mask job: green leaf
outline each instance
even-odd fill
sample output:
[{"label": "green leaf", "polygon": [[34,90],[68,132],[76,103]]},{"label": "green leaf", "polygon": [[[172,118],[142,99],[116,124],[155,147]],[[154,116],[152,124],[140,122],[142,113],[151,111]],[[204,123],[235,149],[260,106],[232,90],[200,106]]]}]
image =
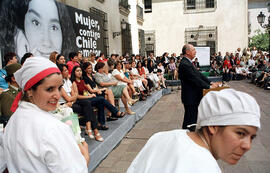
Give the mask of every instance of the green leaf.
[{"label": "green leaf", "polygon": [[257,30],[255,31],[256,35],[254,35],[254,36],[250,38],[249,47],[253,47],[255,46],[258,50],[267,51],[268,51],[269,47],[269,34],[267,29],[265,32],[266,33],[263,33],[259,30]]}]

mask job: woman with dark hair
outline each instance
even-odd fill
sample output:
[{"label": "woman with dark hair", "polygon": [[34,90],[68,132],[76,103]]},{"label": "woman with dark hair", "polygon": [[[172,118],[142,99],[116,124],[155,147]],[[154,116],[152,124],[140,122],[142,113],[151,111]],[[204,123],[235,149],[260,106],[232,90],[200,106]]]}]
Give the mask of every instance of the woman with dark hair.
[{"label": "woman with dark hair", "polygon": [[60,54],[58,54],[56,58],[56,63],[57,65],[61,64],[65,64],[66,60],[65,62],[65,58],[64,55]]},{"label": "woman with dark hair", "polygon": [[105,68],[105,64],[101,62],[98,62],[95,67],[96,73],[94,77],[96,82],[98,83],[100,87],[105,88],[103,87],[107,87],[112,90],[113,94],[115,98],[121,98],[126,110],[126,113],[131,114],[135,114],[135,112],[131,111],[127,104],[132,105],[137,101],[135,100],[134,100],[130,97],[126,86],[124,85],[118,85],[118,81],[112,76],[111,78],[105,73],[106,69]]},{"label": "woman with dark hair", "polygon": [[157,75],[159,78],[162,84],[161,86],[164,88],[166,88],[165,80],[167,79],[164,78],[164,74],[165,70],[164,67],[161,62],[158,62],[157,71]]},{"label": "woman with dark hair", "polygon": [[[136,62],[134,61],[132,61],[131,66],[131,72],[130,70],[131,79],[134,80],[135,84],[135,86],[137,86],[142,93],[143,93],[145,89],[146,93],[143,94],[148,94],[149,94],[148,85],[148,83],[146,79],[140,76],[140,75],[136,67],[137,67]],[[143,86],[140,85],[141,82]]]},{"label": "woman with dark hair", "polygon": [[100,124],[98,128],[103,130],[107,130],[108,128],[105,124],[105,118],[104,111],[104,107],[108,109],[112,114],[112,116],[108,117],[107,118],[108,121],[113,121],[118,119],[114,117],[122,117],[126,114],[123,112],[118,111],[118,109],[108,102],[104,97],[100,96],[96,96],[96,94],[92,94],[88,92],[88,90],[89,86],[86,85],[82,77],[82,70],[80,66],[75,66],[72,71],[71,76],[71,80],[75,86],[77,86],[78,91],[78,95],[77,99],[87,99],[91,101],[92,105],[93,106],[97,107],[98,111],[98,120]]},{"label": "woman with dark hair", "polygon": [[73,29],[72,23],[65,5],[55,1],[56,0],[3,0],[1,6],[1,13],[0,22],[6,24],[0,26],[1,46],[1,50],[4,50],[4,53],[10,51],[15,51],[20,59],[26,52],[32,52],[35,56],[40,55],[49,58],[50,53],[54,51],[61,52],[66,55],[70,49],[76,49],[75,40],[75,33]]},{"label": "woman with dark hair", "polygon": [[27,59],[34,56],[33,55],[33,54],[29,52],[27,53],[25,53],[23,57],[21,59],[21,65],[23,65],[26,60]]},{"label": "woman with dark hair", "polygon": [[[63,78],[63,85],[61,89],[60,88],[61,96],[61,97],[58,104],[62,105],[64,104],[73,109],[73,111],[84,116],[86,121],[86,128],[85,133],[91,138],[89,139],[94,139],[100,142],[103,142],[104,140],[101,136],[97,128],[97,121],[96,116],[93,112],[91,101],[87,99],[77,99],[78,95],[78,91],[76,86],[74,82],[73,85],[69,78],[68,69],[67,65],[63,64],[57,65],[60,70]],[[94,133],[94,135],[93,136],[92,129]]]},{"label": "woman with dark hair", "polygon": [[243,92],[232,90],[234,89],[225,89],[220,91],[212,91],[206,94],[201,101],[198,110],[198,117],[196,130],[194,133],[187,130],[176,130],[156,133],[149,140],[133,161],[127,171],[127,173],[173,173],[177,172],[192,173],[220,173],[222,172],[216,160],[221,160],[231,165],[237,164],[247,151],[251,149],[252,143],[261,126],[260,121],[261,114],[259,105],[253,97]]},{"label": "woman with dark hair", "polygon": [[119,61],[118,60],[115,64],[115,67],[112,73],[112,74],[118,81],[118,85],[123,85],[127,86],[127,87],[130,97],[132,97],[132,95],[139,95],[138,91],[137,93],[136,91],[133,84],[133,81],[127,78],[124,73],[122,69],[123,69],[123,66],[121,62]]},{"label": "woman with dark hair", "polygon": [[[160,84],[158,76],[154,73],[153,74],[153,70],[151,70],[151,74],[148,69],[148,60],[147,59],[145,59],[142,64],[146,75],[148,79],[150,79],[153,83],[156,89],[157,87],[158,91],[160,88]],[[154,62],[150,60],[149,61],[151,61],[152,65],[153,63]]]},{"label": "woman with dark hair", "polygon": [[5,158],[6,159],[9,172],[73,172],[84,173],[88,172],[89,154],[87,142],[83,142],[78,144],[70,127],[66,124],[56,118],[51,112],[55,110],[60,97],[60,90],[62,86],[62,78],[60,71],[54,63],[45,58],[39,57],[34,57],[28,59],[24,64],[21,69],[15,72],[14,75],[15,79],[22,90],[17,96],[14,101],[11,109],[14,113],[11,117],[6,127],[3,139]]},{"label": "woman with dark hair", "polygon": [[114,96],[112,92],[113,91],[107,88],[98,89],[97,84],[94,79],[92,75],[93,70],[92,65],[90,62],[85,62],[82,67],[83,73],[83,78],[85,82],[86,86],[87,84],[88,90],[89,92],[98,95],[96,96],[101,96],[105,97],[106,95],[106,99],[113,105],[114,105]]},{"label": "woman with dark hair", "polygon": [[137,68],[138,72],[142,79],[148,80],[147,81],[146,86],[144,82],[143,82],[145,86],[145,89],[146,87],[149,93],[150,91],[154,86],[154,83],[148,78],[147,77],[145,71],[145,70],[142,65],[142,63],[143,62],[139,61],[137,63]]},{"label": "woman with dark hair", "polygon": [[149,60],[148,61],[147,66],[149,73],[153,73],[156,72],[157,69],[156,69],[154,64],[153,61]]}]

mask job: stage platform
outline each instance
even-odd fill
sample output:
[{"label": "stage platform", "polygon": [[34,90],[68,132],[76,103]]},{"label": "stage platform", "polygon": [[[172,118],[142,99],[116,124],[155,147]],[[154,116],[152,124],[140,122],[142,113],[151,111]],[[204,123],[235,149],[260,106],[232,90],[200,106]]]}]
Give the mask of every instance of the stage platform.
[{"label": "stage platform", "polygon": [[[85,136],[83,131],[82,137],[85,137],[87,142],[89,146],[90,157],[89,172],[93,172],[95,169],[104,158],[118,145],[123,138],[133,127],[136,123],[138,121],[143,118],[143,117],[154,105],[163,95],[172,93],[170,89],[165,89],[157,91],[153,92],[151,96],[148,96],[146,101],[140,101],[136,103],[131,108],[132,112],[133,111],[137,113],[134,115],[126,115],[126,116],[122,118],[117,120],[118,121],[107,122],[108,127],[109,125],[109,130],[105,131],[99,130],[101,131],[99,131],[104,139],[104,142],[98,142],[94,140],[90,140],[90,138]],[[120,111],[124,111],[124,107],[120,107]]]}]

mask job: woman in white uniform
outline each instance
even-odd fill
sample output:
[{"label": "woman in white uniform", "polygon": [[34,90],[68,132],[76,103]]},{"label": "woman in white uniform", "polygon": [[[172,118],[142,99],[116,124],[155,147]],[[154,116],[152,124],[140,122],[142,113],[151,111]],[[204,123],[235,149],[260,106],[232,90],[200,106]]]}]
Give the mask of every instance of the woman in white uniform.
[{"label": "woman in white uniform", "polygon": [[3,124],[0,124],[0,172],[3,172],[6,168],[6,161],[4,157],[3,144],[3,138],[2,140],[3,136],[3,127],[1,125]]},{"label": "woman in white uniform", "polygon": [[221,171],[216,160],[220,159],[229,164],[236,164],[240,159],[251,147],[252,140],[255,138],[257,130],[260,128],[260,109],[255,99],[248,94],[230,89],[225,89],[221,91],[208,92],[203,98],[200,103],[198,113],[197,128],[197,132],[191,132],[184,130],[176,130],[158,133],[152,136],[147,143],[135,158],[126,173],[176,173],[180,172],[185,173],[220,173]]},{"label": "woman in white uniform", "polygon": [[87,164],[89,163],[89,157],[88,146],[85,142],[78,145],[70,127],[52,116],[51,111],[55,110],[60,97],[60,91],[62,84],[62,78],[59,70],[56,65],[47,59],[40,57],[34,57],[26,60],[21,69],[14,74],[16,80],[23,92],[19,93],[15,99],[11,109],[14,113],[10,119],[5,129],[3,141],[4,147],[4,153],[9,172],[16,173],[20,172],[35,173],[57,172],[74,173],[84,173],[88,172]]}]

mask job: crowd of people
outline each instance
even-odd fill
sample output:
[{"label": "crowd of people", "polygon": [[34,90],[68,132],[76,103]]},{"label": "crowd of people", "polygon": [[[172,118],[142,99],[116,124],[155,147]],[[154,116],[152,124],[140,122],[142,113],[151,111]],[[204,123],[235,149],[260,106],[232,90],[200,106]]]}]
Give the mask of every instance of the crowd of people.
[{"label": "crowd of people", "polygon": [[[145,101],[152,91],[166,88],[164,74],[169,72],[177,78],[178,75],[175,63],[171,60],[168,61],[165,53],[163,58],[157,59],[152,54],[147,58],[136,55],[130,55],[120,56],[114,53],[108,58],[102,53],[97,57],[93,52],[87,57],[83,57],[80,52],[69,52],[68,60],[65,56],[54,51],[50,55],[49,60],[58,66],[63,79],[63,85],[61,88],[61,97],[57,106],[67,106],[72,108],[74,112],[84,119],[85,133],[92,139],[102,142],[104,140],[98,130],[106,130],[110,128],[106,125],[106,121],[114,121],[125,116],[125,114],[135,114],[130,107],[138,101]],[[27,59],[33,57],[33,53],[26,53],[22,58],[19,63],[15,53],[10,52],[4,55],[5,66],[1,69],[0,86],[0,115],[1,123],[6,124],[13,113],[10,108],[11,108],[14,100],[21,89],[14,77],[14,73],[21,68]],[[125,109],[124,113],[119,111],[119,101],[121,100]]]},{"label": "crowd of people", "polygon": [[[226,52],[224,56],[220,52],[212,54],[210,58],[210,69],[205,68],[201,67],[197,57],[192,62],[196,69],[200,71],[208,71],[210,76],[222,76],[222,81],[227,82],[233,80],[239,80],[248,79],[257,86],[266,89],[270,89],[270,65],[269,61],[270,59],[270,55],[267,53],[256,49],[256,47],[251,48],[253,49],[248,48],[242,51],[240,47],[234,52]],[[168,76],[173,75],[172,79],[178,80],[178,73],[179,65],[183,57],[183,53],[178,56],[173,52],[169,58],[169,53],[166,52],[160,57],[153,58],[161,63],[157,65],[163,66],[162,68],[165,75]]]},{"label": "crowd of people", "polygon": [[254,46],[251,51],[249,48],[241,52],[241,50],[239,47],[235,53],[231,53],[227,52],[224,57],[222,55],[220,51],[218,54],[213,54],[211,57],[211,68],[210,73],[213,75],[218,75],[222,76],[222,80],[226,82],[233,80],[237,80],[250,79],[252,83],[259,87],[266,89],[270,89],[270,71],[269,54],[258,50]]},{"label": "crowd of people", "polygon": [[[91,119],[93,128],[88,122],[86,132],[92,137],[92,127],[96,134],[99,134],[96,129],[106,130],[108,127],[105,122],[117,120],[127,114],[135,114],[129,107],[139,100],[146,100],[152,91],[166,88],[166,78],[178,80],[179,68],[183,55],[177,56],[175,52],[170,55],[166,52],[161,56],[156,57],[151,52],[148,57],[137,55],[130,55],[126,54],[122,56],[112,53],[110,57],[106,57],[102,52],[98,58],[93,52],[87,57],[83,57],[80,52],[70,52],[68,57],[53,51],[48,59],[58,66],[62,73],[64,84],[62,93],[63,97],[60,103],[68,105],[82,115],[89,111],[83,109],[76,105],[86,98],[92,102],[93,110],[98,110],[98,119],[84,118],[87,120]],[[233,53],[226,52],[225,57],[220,53],[211,55],[210,60],[211,67],[209,71],[210,75],[222,76],[222,81],[227,82],[231,80],[236,80],[249,79],[257,86],[266,89],[270,89],[270,71],[269,54],[257,51],[255,47],[250,51],[249,47],[243,51],[239,48]],[[0,100],[1,115],[1,121],[5,123],[12,114],[9,108],[11,107],[12,101],[16,96],[19,89],[17,84],[13,77],[13,73],[21,67],[27,58],[32,57],[33,53],[26,53],[21,59],[19,64],[15,53],[9,52],[4,57],[5,66],[0,71],[0,91],[1,95]],[[121,99],[125,108],[125,112],[118,112],[109,108],[115,107],[120,99]],[[104,106],[110,111],[105,111],[101,107],[96,109],[95,102],[100,97],[104,97]],[[201,71],[201,67],[196,57],[192,63],[197,70]]]},{"label": "crowd of people", "polygon": [[[39,107],[47,111],[52,108],[64,105],[73,109],[73,111],[84,118],[85,134],[91,139],[101,142],[105,141],[98,131],[110,129],[106,124],[107,121],[115,121],[123,117],[127,114],[136,114],[131,109],[132,105],[139,101],[145,100],[150,96],[152,91],[166,88],[165,76],[170,76],[176,80],[181,79],[181,73],[179,66],[184,56],[184,53],[177,57],[174,52],[169,58],[169,53],[165,52],[161,57],[156,57],[151,52],[148,58],[138,55],[127,55],[121,56],[117,54],[113,54],[108,58],[102,53],[97,57],[93,52],[87,57],[83,57],[80,52],[69,52],[68,60],[65,56],[56,52],[52,52],[49,58],[50,62],[58,69],[50,73],[59,73],[63,82],[57,86],[60,93],[59,100],[55,99],[48,100],[49,106],[41,99],[44,96],[39,86],[43,86],[44,79],[33,85],[26,83],[22,78],[27,78],[26,72],[19,76],[15,77],[14,74],[21,69],[25,68],[31,74],[28,68],[32,68],[27,59],[32,59],[33,53],[26,53],[22,58],[19,63],[15,53],[10,52],[4,55],[5,66],[0,70],[1,74],[0,79],[0,120],[5,126],[17,108],[18,107],[14,107],[14,102],[23,89],[23,94],[22,101],[34,102]],[[227,52],[224,58],[220,53],[212,55],[210,59],[211,66],[210,73],[217,75],[222,75],[222,81],[239,80],[248,78],[258,86],[267,89],[269,88],[269,71],[270,69],[269,56],[262,53],[255,48],[251,51],[248,49],[242,53],[239,47],[234,55]],[[58,76],[52,77],[44,70],[37,74],[45,73],[49,77],[43,76],[48,81],[58,80]],[[190,61],[195,68],[200,71],[201,69],[197,57]],[[87,162],[90,162],[88,156],[84,154],[87,147],[84,143],[80,148]],[[122,113],[117,105],[120,99],[126,110]],[[50,88],[45,91],[48,93],[53,92],[54,88]],[[34,64],[42,63],[42,57],[41,61],[35,60]],[[41,93],[35,94],[36,90],[40,90]],[[28,92],[29,86],[32,92]],[[33,79],[36,79],[34,75]],[[26,79],[31,81],[32,79]]]}]

